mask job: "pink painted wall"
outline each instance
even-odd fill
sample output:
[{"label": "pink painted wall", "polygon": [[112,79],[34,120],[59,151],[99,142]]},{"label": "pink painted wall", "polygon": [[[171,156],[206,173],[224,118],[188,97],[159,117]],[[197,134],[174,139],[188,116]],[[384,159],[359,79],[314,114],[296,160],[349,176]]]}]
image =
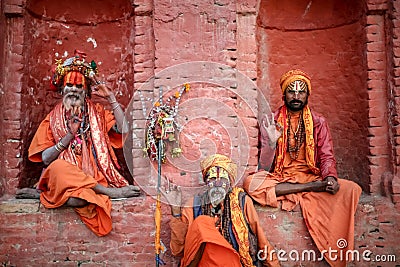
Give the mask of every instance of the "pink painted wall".
[{"label": "pink painted wall", "polygon": [[367,79],[365,44],[366,37],[364,31],[365,17],[363,1],[343,1],[332,0],[328,1],[276,1],[261,1],[258,18],[259,68],[259,77],[258,84],[261,89],[271,101],[271,106],[275,108],[283,104],[279,82],[280,76],[287,71],[294,68],[304,69],[312,78],[312,92],[308,102],[311,108],[325,116],[331,129],[338,166],[339,176],[356,181],[366,190],[368,189],[368,162],[367,158],[368,152],[368,99],[366,83]]}]

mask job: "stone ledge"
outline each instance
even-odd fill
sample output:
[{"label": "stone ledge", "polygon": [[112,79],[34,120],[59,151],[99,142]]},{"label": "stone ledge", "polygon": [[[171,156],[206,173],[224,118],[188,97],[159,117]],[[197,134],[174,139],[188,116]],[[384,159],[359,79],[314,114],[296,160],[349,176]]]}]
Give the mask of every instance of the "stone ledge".
[{"label": "stone ledge", "polygon": [[[9,199],[0,201],[0,214],[3,213],[42,213],[47,211],[50,209],[47,209],[42,205],[38,199],[20,199],[13,198]],[[135,205],[133,206],[141,205],[146,198],[145,195],[133,198],[121,199],[113,199],[112,201],[113,209],[118,209],[118,210],[122,209],[126,206],[130,206]],[[62,211],[69,210],[73,210],[69,207],[62,207],[55,209],[50,210],[58,210]]]},{"label": "stone ledge", "polygon": [[[27,199],[6,199],[0,200],[1,235],[0,242],[4,245],[0,254],[0,264],[2,260],[1,252],[5,255],[2,259],[14,264],[19,263],[23,266],[30,265],[33,260],[47,258],[55,260],[72,259],[76,253],[85,252],[84,259],[95,262],[105,243],[112,243],[116,251],[127,251],[130,262],[143,266],[152,261],[154,254],[154,218],[155,200],[149,196],[142,195],[138,197],[121,200],[113,200],[112,204],[113,230],[109,235],[100,239],[87,230],[72,208],[47,209],[39,204],[39,200]],[[372,196],[363,194],[359,202],[355,220],[355,248],[363,251],[368,249],[376,255],[398,254],[398,236],[399,230],[398,215],[390,198],[379,196]],[[302,214],[299,209],[291,212],[283,211],[277,208],[256,206],[261,224],[268,239],[276,250],[292,251],[317,250],[307,230]],[[161,237],[164,243],[169,244],[170,232],[168,224],[170,219],[169,208],[164,203],[163,208]],[[326,262],[295,262],[282,262],[282,266],[305,266],[314,267],[326,266]],[[59,240],[67,240],[68,246],[68,251],[60,251],[54,254],[54,248],[58,248]],[[171,256],[168,250],[164,260],[175,267],[178,259]],[[23,246],[17,252],[13,245],[17,243]],[[19,243],[22,235],[27,243]],[[35,253],[39,248],[43,251],[39,254]],[[36,243],[33,247],[27,244]],[[389,264],[381,266],[394,266]],[[359,266],[351,264],[348,266]]]}]

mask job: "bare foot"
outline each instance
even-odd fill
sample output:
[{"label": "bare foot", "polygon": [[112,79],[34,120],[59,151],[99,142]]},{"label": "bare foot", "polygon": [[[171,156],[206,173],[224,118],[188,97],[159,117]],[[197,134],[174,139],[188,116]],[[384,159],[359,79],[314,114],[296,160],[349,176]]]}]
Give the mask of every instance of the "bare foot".
[{"label": "bare foot", "polygon": [[40,191],[34,188],[21,188],[16,191],[16,198],[19,199],[39,199],[40,197]]},{"label": "bare foot", "polygon": [[73,207],[83,207],[87,205],[89,203],[86,200],[74,197],[70,197],[64,205],[66,206]]},{"label": "bare foot", "polygon": [[126,198],[135,197],[140,195],[140,188],[137,186],[129,185],[124,187],[118,188],[113,188],[109,187],[109,188],[102,186],[98,184],[92,189],[97,193],[99,193],[107,195],[111,198],[113,199],[120,198]]}]

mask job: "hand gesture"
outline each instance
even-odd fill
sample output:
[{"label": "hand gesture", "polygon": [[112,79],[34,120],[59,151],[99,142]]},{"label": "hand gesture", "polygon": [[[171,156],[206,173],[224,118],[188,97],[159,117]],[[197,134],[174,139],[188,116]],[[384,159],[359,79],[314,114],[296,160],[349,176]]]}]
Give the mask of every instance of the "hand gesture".
[{"label": "hand gesture", "polygon": [[99,81],[95,75],[91,77],[92,83],[96,84],[95,85],[93,88],[93,89],[92,93],[103,98],[105,98],[109,97],[112,93],[111,89],[110,89],[103,83]]},{"label": "hand gesture", "polygon": [[80,125],[82,121],[82,120],[79,116],[72,113],[70,119],[69,117],[68,123],[69,129],[72,134],[76,135],[79,129]]},{"label": "hand gesture", "polygon": [[[265,130],[267,134],[269,139],[269,143],[271,146],[275,145],[276,141],[279,139],[282,134],[283,128],[280,124],[275,124],[274,116],[275,115],[271,114],[271,119],[270,121],[268,117],[265,113],[262,123],[262,126]],[[277,129],[277,125],[278,127],[280,129]]]},{"label": "hand gesture", "polygon": [[171,207],[178,207],[180,208],[182,204],[182,193],[180,187],[176,186],[178,185],[173,185],[172,188],[168,182],[168,187],[165,189],[160,188],[160,191],[163,195]]},{"label": "hand gesture", "polygon": [[167,189],[164,189],[160,188],[160,191],[166,199],[171,208],[171,214],[174,216],[181,216],[182,195],[181,188],[176,185],[171,186],[167,177],[168,184],[166,188]]}]

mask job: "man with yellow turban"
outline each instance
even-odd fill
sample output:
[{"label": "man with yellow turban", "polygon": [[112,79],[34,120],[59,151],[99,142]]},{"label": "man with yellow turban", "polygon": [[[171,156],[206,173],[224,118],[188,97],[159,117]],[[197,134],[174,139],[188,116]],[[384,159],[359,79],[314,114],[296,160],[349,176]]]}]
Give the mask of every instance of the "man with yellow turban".
[{"label": "man with yellow turban", "polygon": [[181,209],[181,193],[179,188],[162,192],[171,206],[172,217],[170,222],[171,232],[171,239],[170,246],[173,255],[182,257],[180,266],[256,266],[280,266],[275,254],[270,252],[274,249],[268,241],[265,236],[252,201],[242,189],[234,186],[237,174],[237,167],[227,156],[216,154],[208,157],[200,163],[204,181],[207,186],[207,190],[191,199],[185,207]]},{"label": "man with yellow turban", "polygon": [[[47,208],[57,208],[63,206],[73,207],[90,230],[99,236],[104,236],[112,230],[111,209],[111,198],[123,198],[137,196],[141,193],[137,186],[129,185],[127,180],[118,172],[119,165],[113,149],[122,147],[122,132],[127,132],[127,128],[124,122],[124,114],[120,104],[116,101],[115,94],[104,85],[96,80],[97,67],[94,61],[90,63],[85,61],[86,53],[76,50],[74,56],[63,61],[58,59],[52,80],[51,88],[62,93],[63,98],[44,119],[39,126],[29,148],[29,159],[34,162],[43,162],[46,167],[41,176],[36,189],[32,188],[23,188],[17,191],[17,198],[40,198],[41,203]],[[95,103],[90,100],[91,92],[108,100],[111,110],[107,109],[99,103]]]},{"label": "man with yellow turban", "polygon": [[[346,251],[354,249],[354,216],[361,191],[360,187],[354,182],[337,178],[336,161],[334,157],[331,135],[325,118],[310,109],[308,105],[308,98],[311,93],[311,86],[310,77],[304,72],[300,70],[291,70],[282,76],[280,82],[284,103],[272,117],[264,116],[260,130],[261,146],[259,160],[260,171],[246,178],[243,187],[253,199],[262,205],[277,207],[281,201],[282,210],[292,211],[299,203],[302,210],[303,216],[310,234],[321,253],[329,251],[336,251],[335,256],[328,253],[323,254],[327,262],[332,266],[346,266]],[[339,241],[344,239],[347,243],[347,247],[338,246]]]}]

